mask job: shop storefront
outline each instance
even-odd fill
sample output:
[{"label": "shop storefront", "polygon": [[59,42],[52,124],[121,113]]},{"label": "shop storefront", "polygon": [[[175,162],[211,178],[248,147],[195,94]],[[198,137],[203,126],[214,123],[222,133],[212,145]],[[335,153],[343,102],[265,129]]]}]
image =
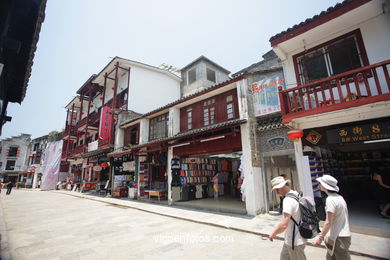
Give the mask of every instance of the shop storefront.
[{"label": "shop storefront", "polygon": [[[223,129],[213,132],[195,136],[181,140],[172,146],[173,150],[173,157],[171,160],[171,172],[172,176],[171,191],[172,203],[176,205],[197,208],[214,210],[233,213],[246,214],[245,205],[241,197],[240,184],[240,176],[239,167],[242,154],[241,137],[238,126],[226,129]],[[214,184],[218,186],[218,199],[214,194]],[[213,182],[213,178],[218,173],[218,183]]]},{"label": "shop storefront", "polygon": [[100,151],[95,151],[81,155],[84,159],[82,164],[80,187],[81,192],[107,190],[108,185],[107,183],[111,180],[110,175],[110,160],[107,156],[108,150],[98,150]]},{"label": "shop storefront", "polygon": [[[349,206],[352,225],[357,224],[353,220],[359,218],[359,216],[365,216],[366,222],[358,224],[364,225],[368,223],[380,223],[385,220],[379,215],[381,202],[387,198],[381,197],[380,190],[382,189],[377,181],[373,180],[374,173],[381,174],[383,182],[389,184],[390,178],[390,117],[379,119],[349,123],[305,130],[302,140],[304,155],[308,156],[309,160],[309,169],[312,181],[313,192],[315,197],[321,197],[321,193],[318,182],[314,180],[324,174],[329,174],[333,176],[338,180],[338,184],[340,188],[340,193],[346,200]],[[379,225],[377,230],[381,229]]]}]

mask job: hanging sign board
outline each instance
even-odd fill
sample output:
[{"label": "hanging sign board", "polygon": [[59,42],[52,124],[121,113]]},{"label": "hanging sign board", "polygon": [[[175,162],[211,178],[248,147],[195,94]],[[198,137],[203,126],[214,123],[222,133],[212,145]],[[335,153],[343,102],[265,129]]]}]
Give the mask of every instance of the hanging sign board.
[{"label": "hanging sign board", "polygon": [[278,74],[276,76],[264,79],[255,83],[251,84],[250,88],[253,98],[253,104],[254,112],[255,116],[260,116],[280,111],[280,106],[278,92],[278,87],[281,86],[285,90],[285,80],[283,74]]},{"label": "hanging sign board", "polygon": [[378,140],[385,139],[390,139],[390,122],[379,122],[377,123],[365,124],[361,125],[357,125],[346,127],[342,127],[335,129],[329,130],[326,132],[327,138],[329,144],[344,143],[357,143],[361,142]]},{"label": "hanging sign board", "polygon": [[110,107],[106,106],[104,106],[101,111],[100,125],[99,128],[99,137],[104,140],[108,140],[110,138],[112,121],[112,111]]},{"label": "hanging sign board", "polygon": [[313,130],[311,130],[308,135],[307,135],[305,139],[311,143],[315,145],[321,140],[322,135],[319,133]]}]

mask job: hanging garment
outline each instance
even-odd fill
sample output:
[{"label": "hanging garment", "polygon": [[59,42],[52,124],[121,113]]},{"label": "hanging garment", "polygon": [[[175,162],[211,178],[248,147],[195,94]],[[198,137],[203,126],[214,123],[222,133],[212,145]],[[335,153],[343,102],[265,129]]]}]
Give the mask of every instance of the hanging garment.
[{"label": "hanging garment", "polygon": [[207,198],[208,196],[208,185],[204,185],[206,184],[202,185],[202,198]]},{"label": "hanging garment", "polygon": [[196,185],[196,197],[197,199],[202,198],[202,193],[203,189],[202,191],[202,185]]},{"label": "hanging garment", "polygon": [[173,202],[178,201],[180,200],[181,192],[181,187],[172,187],[172,200]]},{"label": "hanging garment", "polygon": [[188,185],[184,185],[183,187],[182,185],[181,194],[181,200],[184,201],[188,201],[189,199],[189,187]]}]

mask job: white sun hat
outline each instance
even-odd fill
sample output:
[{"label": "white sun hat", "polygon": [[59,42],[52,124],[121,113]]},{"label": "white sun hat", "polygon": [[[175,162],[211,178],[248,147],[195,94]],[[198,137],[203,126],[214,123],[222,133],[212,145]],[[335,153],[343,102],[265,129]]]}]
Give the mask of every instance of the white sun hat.
[{"label": "white sun hat", "polygon": [[339,191],[339,187],[337,185],[338,181],[333,177],[329,175],[323,175],[323,176],[316,179],[324,188],[328,190],[337,192]]},{"label": "white sun hat", "polygon": [[280,176],[278,176],[271,180],[272,190],[278,189],[283,187],[288,181],[289,183],[289,180],[285,180],[284,177]]}]

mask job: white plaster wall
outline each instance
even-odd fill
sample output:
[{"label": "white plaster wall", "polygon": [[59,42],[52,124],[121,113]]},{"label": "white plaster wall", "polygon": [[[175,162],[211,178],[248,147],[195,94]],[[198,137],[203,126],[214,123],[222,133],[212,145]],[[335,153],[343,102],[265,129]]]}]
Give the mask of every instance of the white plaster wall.
[{"label": "white plaster wall", "polygon": [[243,157],[242,163],[243,165],[243,172],[244,177],[243,182],[244,191],[247,214],[250,215],[255,216],[261,212],[265,212],[266,207],[265,186],[262,182],[262,174],[264,174],[261,168],[252,166],[252,161],[250,141],[250,134],[249,123],[241,124],[241,137]]},{"label": "white plaster wall", "polygon": [[[29,146],[28,145],[31,139],[30,140],[31,135],[24,134],[26,135],[24,135],[19,136],[10,138],[2,141],[1,144],[2,147],[1,158],[2,165],[0,169],[0,172],[7,172],[11,173],[14,172],[25,171],[27,170]],[[7,154],[9,147],[18,147],[19,152],[19,156],[15,157],[8,157]],[[9,171],[9,170],[5,171],[7,160],[15,160],[15,166],[14,170]]]},{"label": "white plaster wall", "polygon": [[144,118],[146,119],[140,119],[140,131],[139,144],[143,144],[148,142],[149,138],[149,119]]},{"label": "white plaster wall", "polygon": [[247,79],[243,79],[237,82],[237,92],[239,111],[240,119],[248,119],[248,111],[247,92],[247,87],[248,89],[247,83]]},{"label": "white plaster wall", "polygon": [[163,106],[180,98],[180,81],[173,78],[165,74],[142,68],[133,66],[131,70],[128,104],[129,110],[131,110],[140,113],[145,113]]},{"label": "white plaster wall", "polygon": [[175,107],[171,107],[169,111],[169,123],[168,136],[173,136],[180,132],[180,109]]}]

